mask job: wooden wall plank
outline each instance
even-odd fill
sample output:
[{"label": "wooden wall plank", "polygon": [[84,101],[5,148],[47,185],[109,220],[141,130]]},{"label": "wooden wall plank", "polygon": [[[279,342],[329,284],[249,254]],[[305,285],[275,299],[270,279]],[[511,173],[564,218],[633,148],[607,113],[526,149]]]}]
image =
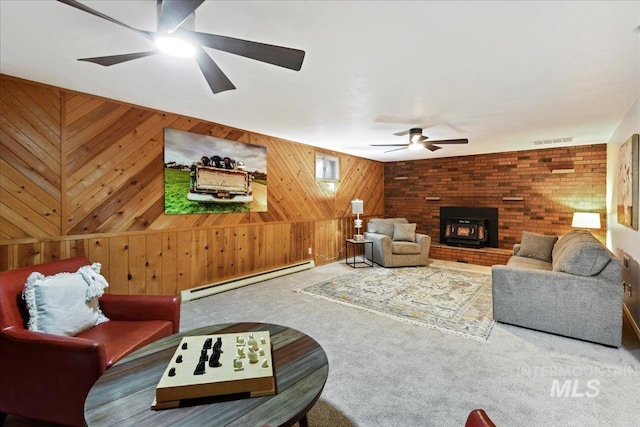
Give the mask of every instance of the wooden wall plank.
[{"label": "wooden wall plank", "polygon": [[166,295],[175,295],[177,292],[177,282],[176,282],[178,267],[177,234],[176,232],[166,232],[161,234],[162,238],[162,273],[161,294]]},{"label": "wooden wall plank", "polygon": [[225,236],[224,229],[218,228],[213,230],[213,238],[212,242],[214,249],[212,256],[213,261],[212,268],[212,281],[217,281],[225,277],[225,270],[224,268],[225,264],[224,260],[225,240]]},{"label": "wooden wall plank", "polygon": [[129,294],[129,259],[128,250],[129,236],[117,236],[110,238],[109,244],[109,264],[108,268],[109,286],[110,293],[117,294]]},{"label": "wooden wall plank", "polygon": [[137,234],[129,236],[128,261],[129,265],[128,282],[128,294],[137,295],[142,295],[147,294],[146,283],[146,273],[147,251],[146,236],[141,234]]},{"label": "wooden wall plank", "polygon": [[[87,252],[83,254],[89,258],[93,262],[99,262],[101,265],[100,275],[101,273],[109,283],[110,281],[110,261],[111,261],[109,248],[111,240],[107,238],[96,238],[94,239],[86,239],[87,247]],[[111,293],[112,291],[111,287],[106,291]],[[77,255],[81,255],[78,252]]]},{"label": "wooden wall plank", "polygon": [[176,287],[177,292],[194,287],[191,279],[192,277],[192,232],[182,232],[177,234],[177,264]]},{"label": "wooden wall plank", "polygon": [[163,278],[162,269],[163,257],[162,259],[163,237],[161,233],[145,235],[146,239],[145,258],[145,293],[149,295],[156,295],[162,293],[162,284]]}]

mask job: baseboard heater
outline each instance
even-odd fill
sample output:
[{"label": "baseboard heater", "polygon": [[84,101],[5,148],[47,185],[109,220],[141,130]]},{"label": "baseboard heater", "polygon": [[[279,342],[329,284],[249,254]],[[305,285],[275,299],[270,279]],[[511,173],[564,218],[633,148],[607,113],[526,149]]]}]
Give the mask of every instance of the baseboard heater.
[{"label": "baseboard heater", "polygon": [[181,300],[184,302],[212,295],[274,278],[313,268],[315,264],[313,260],[308,260],[302,262],[281,267],[231,279],[206,285],[199,287],[181,291]]}]

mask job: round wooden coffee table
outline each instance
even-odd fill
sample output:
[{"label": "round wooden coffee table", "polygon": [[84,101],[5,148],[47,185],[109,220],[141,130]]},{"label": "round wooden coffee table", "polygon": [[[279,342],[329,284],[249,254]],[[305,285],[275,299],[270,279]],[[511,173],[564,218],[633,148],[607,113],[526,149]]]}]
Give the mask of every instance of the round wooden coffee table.
[{"label": "round wooden coffee table", "polygon": [[[232,323],[203,327],[167,337],[141,348],[112,366],[93,386],[85,403],[85,420],[89,426],[104,426],[108,425],[129,426],[151,425],[158,426],[171,425],[192,426],[290,426],[299,421],[301,426],[307,426],[306,414],[319,398],[328,376],[328,360],[322,347],[313,339],[297,330],[273,324],[251,323]],[[155,389],[178,345],[184,336],[234,333],[266,330],[270,331],[270,336],[273,347],[273,363],[277,391],[275,395],[251,398],[226,397],[208,398],[188,403],[189,406],[162,410],[149,409],[155,397]]]}]

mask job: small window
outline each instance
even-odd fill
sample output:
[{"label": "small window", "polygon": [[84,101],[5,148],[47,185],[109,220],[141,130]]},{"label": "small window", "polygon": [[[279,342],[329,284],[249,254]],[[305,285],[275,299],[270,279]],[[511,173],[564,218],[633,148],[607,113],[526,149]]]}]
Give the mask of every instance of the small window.
[{"label": "small window", "polygon": [[316,154],[315,174],[316,180],[329,181],[339,181],[340,177],[340,171],[339,158],[317,153]]}]

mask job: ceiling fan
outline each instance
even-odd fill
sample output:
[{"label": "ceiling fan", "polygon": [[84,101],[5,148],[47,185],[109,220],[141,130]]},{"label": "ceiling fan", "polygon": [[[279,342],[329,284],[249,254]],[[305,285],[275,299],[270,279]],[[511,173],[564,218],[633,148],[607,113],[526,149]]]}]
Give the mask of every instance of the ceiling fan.
[{"label": "ceiling fan", "polygon": [[412,128],[408,130],[395,133],[393,135],[400,136],[409,135],[409,142],[405,144],[370,144],[370,146],[397,146],[402,147],[385,151],[385,153],[395,151],[406,149],[417,150],[424,148],[434,151],[441,149],[442,147],[435,145],[436,143],[440,145],[451,144],[467,144],[469,139],[459,139],[437,140],[426,142],[430,137],[423,135],[423,128]]},{"label": "ceiling fan", "polygon": [[[297,71],[301,69],[304,58],[305,52],[301,50],[261,43],[240,39],[194,31],[192,15],[205,0],[157,0],[158,24],[156,32],[137,29],[93,9],[75,0],[57,0],[60,2],[129,29],[156,43],[158,49],[150,51],[89,58],[82,58],[77,60],[90,62],[105,66],[109,66],[160,53],[164,51],[163,42],[173,46],[177,44],[191,48],[198,66],[214,94],[236,88],[220,68],[206,52],[203,47],[207,47]],[[184,56],[181,49],[175,56]]]}]

